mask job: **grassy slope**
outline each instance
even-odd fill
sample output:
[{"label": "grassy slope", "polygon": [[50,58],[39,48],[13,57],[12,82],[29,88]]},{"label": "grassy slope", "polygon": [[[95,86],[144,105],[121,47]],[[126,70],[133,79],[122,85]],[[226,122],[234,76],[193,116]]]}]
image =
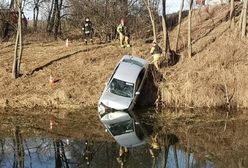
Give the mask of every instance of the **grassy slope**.
[{"label": "grassy slope", "polygon": [[[227,89],[230,98],[232,94],[231,104],[238,107],[248,107],[248,80],[246,76],[248,75],[248,53],[247,40],[240,40],[235,30],[229,30],[229,23],[226,19],[229,7],[227,6],[217,6],[209,8],[204,8],[194,12],[193,21],[193,58],[187,58],[187,50],[184,46],[187,41],[187,20],[184,20],[180,43],[181,49],[182,59],[176,66],[163,70],[167,77],[167,82],[162,84],[164,101],[171,105],[191,107],[204,107],[221,106],[226,103],[225,94]],[[176,31],[177,30],[173,30],[171,34],[172,35],[171,39],[173,43]],[[236,23],[236,28],[239,26]],[[238,20],[239,16],[235,19]]]}]

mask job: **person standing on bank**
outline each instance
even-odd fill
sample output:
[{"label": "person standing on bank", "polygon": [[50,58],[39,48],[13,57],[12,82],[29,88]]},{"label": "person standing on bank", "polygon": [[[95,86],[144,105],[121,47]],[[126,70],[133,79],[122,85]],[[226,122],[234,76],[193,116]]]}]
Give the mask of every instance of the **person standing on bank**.
[{"label": "person standing on bank", "polygon": [[150,53],[153,57],[153,59],[152,63],[154,64],[158,71],[159,68],[159,64],[158,66],[159,62],[160,57],[161,59],[162,50],[160,46],[158,45],[156,41],[153,41],[151,51],[150,49]]},{"label": "person standing on bank", "polygon": [[89,43],[88,42],[88,39],[90,39],[90,42],[93,43],[93,36],[94,30],[92,24],[92,23],[88,17],[84,20],[86,21],[83,23],[82,29],[84,37],[83,36],[84,40],[85,44]]},{"label": "person standing on bank", "polygon": [[119,32],[120,43],[121,47],[130,47],[129,33],[128,32],[126,24],[125,26],[125,21],[123,17],[121,20],[121,22],[118,26],[117,29],[118,34]]}]

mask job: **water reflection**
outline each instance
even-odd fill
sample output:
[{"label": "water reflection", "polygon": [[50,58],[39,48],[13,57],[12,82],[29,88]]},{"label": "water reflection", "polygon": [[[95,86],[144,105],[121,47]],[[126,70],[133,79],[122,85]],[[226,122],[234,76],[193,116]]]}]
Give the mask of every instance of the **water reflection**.
[{"label": "water reflection", "polygon": [[[236,168],[248,167],[248,123],[244,115],[233,116],[229,119],[223,119],[222,115],[216,115],[216,113],[203,117],[201,113],[184,115],[179,113],[155,113],[152,111],[147,113],[140,113],[137,117],[139,122],[142,127],[146,131],[145,144],[135,147],[124,147],[119,145],[108,133],[104,132],[104,127],[100,123],[96,115],[95,119],[90,119],[81,113],[75,112],[67,114],[65,119],[55,114],[51,119],[51,115],[25,115],[20,113],[12,115],[1,114],[0,135],[0,167],[7,168],[70,168],[93,167],[99,168],[132,167],[138,168],[167,167],[178,168],[193,167],[225,167]],[[87,112],[87,114],[95,114],[92,112]],[[51,130],[51,122],[53,123]]]}]

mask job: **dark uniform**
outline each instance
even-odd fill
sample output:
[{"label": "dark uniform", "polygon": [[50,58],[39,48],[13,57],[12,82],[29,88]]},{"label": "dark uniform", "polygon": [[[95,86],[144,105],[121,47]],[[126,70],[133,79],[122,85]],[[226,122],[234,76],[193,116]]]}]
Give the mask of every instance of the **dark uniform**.
[{"label": "dark uniform", "polygon": [[90,42],[94,43],[93,42],[93,38],[92,40],[94,31],[92,24],[92,22],[88,19],[90,18],[86,18],[85,22],[83,24],[82,30],[84,34],[84,37],[83,37],[86,44],[87,44],[88,41],[86,40],[90,39]]}]

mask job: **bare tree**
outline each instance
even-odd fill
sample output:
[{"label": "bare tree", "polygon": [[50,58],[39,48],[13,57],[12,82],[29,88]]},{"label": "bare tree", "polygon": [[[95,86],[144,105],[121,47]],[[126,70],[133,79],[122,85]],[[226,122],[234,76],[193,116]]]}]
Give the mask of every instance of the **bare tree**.
[{"label": "bare tree", "polygon": [[122,8],[123,8],[123,16],[127,17],[128,13],[128,0],[120,0]]},{"label": "bare tree", "polygon": [[176,41],[175,45],[176,43],[175,49],[176,53],[178,50],[178,44],[180,31],[181,25],[182,12],[184,5],[184,0],[181,0],[180,10],[179,13],[178,22],[177,33],[176,37]]},{"label": "bare tree", "polygon": [[174,167],[179,168],[179,165],[177,153],[176,143],[173,147],[173,151],[175,163],[176,166]]},{"label": "bare tree", "polygon": [[47,23],[47,27],[46,28],[47,32],[52,32],[55,15],[54,10],[54,0],[51,0],[51,6],[48,14]]},{"label": "bare tree", "polygon": [[143,0],[144,3],[147,8],[147,9],[149,13],[150,18],[153,30],[153,41],[157,41],[156,34],[156,29],[155,24],[154,17],[151,10],[150,5],[150,1],[148,0]]},{"label": "bare tree", "polygon": [[241,37],[242,38],[244,38],[246,34],[247,20],[247,14],[248,0],[244,0],[243,5],[243,13],[242,11],[243,15],[242,19],[243,21],[242,22]]},{"label": "bare tree", "polygon": [[52,0],[51,5],[51,10],[49,12],[47,27],[47,31],[50,33],[52,33],[53,31],[54,37],[54,38],[56,41],[59,34],[59,29],[61,25],[61,12],[63,4],[63,0]]},{"label": "bare tree", "polygon": [[9,9],[10,8],[11,9],[15,8],[15,0],[11,0],[10,3]]},{"label": "bare tree", "polygon": [[162,0],[162,24],[163,30],[164,40],[165,54],[165,56],[167,52],[171,50],[170,47],[169,37],[167,28],[166,15],[166,0]]},{"label": "bare tree", "polygon": [[13,65],[12,70],[12,78],[16,79],[17,78],[20,76],[20,69],[22,56],[23,48],[22,30],[22,0],[16,0],[16,6],[18,9],[18,24],[16,36],[15,48],[14,57]]},{"label": "bare tree", "polygon": [[33,25],[34,31],[37,31],[37,27],[39,14],[39,11],[41,3],[45,1],[43,0],[33,0]]},{"label": "bare tree", "polygon": [[230,27],[233,28],[234,26],[234,11],[235,13],[234,8],[234,0],[230,0]]},{"label": "bare tree", "polygon": [[24,168],[24,149],[23,140],[22,136],[20,132],[20,128],[17,126],[16,125],[14,134],[15,140],[14,138],[15,150],[15,154],[14,154],[17,161],[17,167],[20,168]]},{"label": "bare tree", "polygon": [[193,0],[190,0],[189,3],[189,8],[188,23],[188,55],[191,59],[192,55],[192,51],[191,36],[191,20],[192,10]]}]

